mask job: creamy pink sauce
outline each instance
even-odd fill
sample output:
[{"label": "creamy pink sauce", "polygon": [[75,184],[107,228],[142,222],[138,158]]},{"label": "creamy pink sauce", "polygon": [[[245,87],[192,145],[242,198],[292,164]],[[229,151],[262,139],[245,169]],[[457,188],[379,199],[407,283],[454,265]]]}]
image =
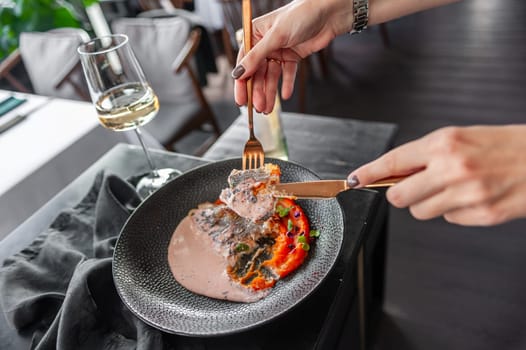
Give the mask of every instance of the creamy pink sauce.
[{"label": "creamy pink sauce", "polygon": [[262,183],[276,182],[280,179],[271,175],[266,168],[252,170],[244,171],[233,170],[228,179],[229,187],[221,191],[220,198],[225,204],[219,206],[208,203],[201,204],[179,223],[172,236],[168,250],[168,262],[172,273],[177,281],[183,286],[192,292],[213,298],[241,302],[254,302],[268,295],[271,290],[256,291],[242,286],[233,281],[227,274],[229,263],[233,266],[234,247],[241,242],[252,248],[259,237],[268,233],[273,227],[265,220],[272,215],[276,201],[271,192],[263,190],[254,195],[254,190]]},{"label": "creamy pink sauce", "polygon": [[213,298],[241,302],[254,302],[266,296],[270,291],[255,292],[232,282],[227,273],[228,257],[222,252],[217,249],[217,245],[208,233],[199,228],[191,216],[186,216],[177,227],[171,239],[168,251],[168,260],[171,271],[177,281],[183,286],[192,292]]}]

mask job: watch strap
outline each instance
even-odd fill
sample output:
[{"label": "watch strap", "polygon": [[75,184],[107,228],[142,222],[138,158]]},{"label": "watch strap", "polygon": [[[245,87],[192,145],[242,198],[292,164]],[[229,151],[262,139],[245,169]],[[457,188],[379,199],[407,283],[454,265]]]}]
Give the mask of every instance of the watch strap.
[{"label": "watch strap", "polygon": [[369,11],[368,10],[368,0],[353,0],[353,25],[352,29],[350,33],[353,34],[357,34],[367,28]]}]

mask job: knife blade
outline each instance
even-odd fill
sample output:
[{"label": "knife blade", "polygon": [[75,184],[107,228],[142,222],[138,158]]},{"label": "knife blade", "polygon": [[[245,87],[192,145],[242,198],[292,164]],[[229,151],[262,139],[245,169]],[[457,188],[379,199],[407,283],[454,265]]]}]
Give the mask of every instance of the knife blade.
[{"label": "knife blade", "polygon": [[283,183],[277,184],[273,186],[274,191],[273,193],[275,197],[316,198],[320,199],[327,198],[334,198],[337,194],[350,188],[346,180],[320,180],[318,181]]},{"label": "knife blade", "polygon": [[[298,198],[321,199],[333,198],[343,191],[351,189],[346,180],[320,180],[316,181],[282,183],[273,185],[273,195],[276,197],[289,197]],[[380,180],[365,186],[366,188],[387,187],[391,186],[406,178],[408,176],[401,176],[399,177],[392,177]]]}]

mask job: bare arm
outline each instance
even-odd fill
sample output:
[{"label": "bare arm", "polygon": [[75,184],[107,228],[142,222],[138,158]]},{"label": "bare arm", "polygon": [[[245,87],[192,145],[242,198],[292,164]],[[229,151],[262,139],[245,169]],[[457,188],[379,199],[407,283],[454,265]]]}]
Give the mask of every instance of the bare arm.
[{"label": "bare arm", "polygon": [[[235,100],[240,105],[246,105],[246,85],[245,80],[251,76],[254,80],[254,106],[258,111],[267,113],[272,110],[279,78],[282,77],[282,98],[287,99],[292,95],[298,62],[303,58],[327,46],[336,36],[348,32],[352,29],[353,17],[353,0],[295,0],[285,6],[258,18],[253,21],[253,36],[254,48],[246,55],[241,49],[238,56],[238,64],[231,74],[235,79]],[[369,24],[373,25],[437,6],[451,3],[457,0],[369,0]]]}]

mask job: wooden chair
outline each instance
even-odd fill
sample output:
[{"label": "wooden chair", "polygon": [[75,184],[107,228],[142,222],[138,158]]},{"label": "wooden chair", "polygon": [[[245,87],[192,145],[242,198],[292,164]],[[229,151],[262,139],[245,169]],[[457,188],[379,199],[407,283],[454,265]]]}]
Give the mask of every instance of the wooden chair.
[{"label": "wooden chair", "polygon": [[[33,92],[41,95],[89,101],[89,93],[84,79],[76,49],[80,43],[89,40],[89,35],[81,29],[75,28],[60,28],[45,32],[25,32],[20,35],[19,48],[12,53],[0,63],[0,79],[4,78],[17,90],[23,92]],[[32,89],[26,86],[11,73],[19,64],[23,64],[31,82]]]},{"label": "wooden chair", "polygon": [[11,73],[15,68],[19,66],[22,61],[20,53],[18,49],[17,49],[4,59],[0,64],[0,80],[4,79],[8,81],[11,86],[18,91],[27,93],[31,92],[29,88],[16,76]]},{"label": "wooden chair", "polygon": [[200,130],[212,134],[193,153],[197,155],[202,155],[221,133],[216,117],[203,92],[194,67],[194,60],[201,36],[201,29],[191,29],[190,23],[186,19],[179,17],[164,17],[160,18],[125,18],[117,19],[111,24],[114,32],[128,35],[132,47],[142,67],[149,82],[159,98],[160,108],[158,115],[150,122],[144,128],[168,150],[176,150],[175,143],[190,135],[192,131]]}]

